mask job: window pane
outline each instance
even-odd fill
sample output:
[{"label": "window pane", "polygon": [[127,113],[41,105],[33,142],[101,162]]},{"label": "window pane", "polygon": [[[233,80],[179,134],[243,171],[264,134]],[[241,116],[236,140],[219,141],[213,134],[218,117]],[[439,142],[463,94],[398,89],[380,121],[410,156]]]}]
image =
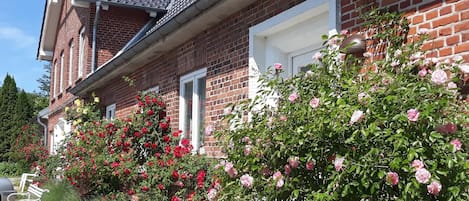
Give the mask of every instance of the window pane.
[{"label": "window pane", "polygon": [[191,139],[191,134],[192,116],[192,112],[193,92],[193,83],[192,81],[184,84],[184,108],[185,106],[184,122],[185,122],[183,131],[186,138]]},{"label": "window pane", "polygon": [[[199,97],[199,133],[201,143],[202,141],[203,141],[204,137],[205,118],[205,114],[206,92],[206,78],[204,77],[198,79],[198,91],[197,93]],[[201,145],[203,144],[202,142],[201,144]]]}]

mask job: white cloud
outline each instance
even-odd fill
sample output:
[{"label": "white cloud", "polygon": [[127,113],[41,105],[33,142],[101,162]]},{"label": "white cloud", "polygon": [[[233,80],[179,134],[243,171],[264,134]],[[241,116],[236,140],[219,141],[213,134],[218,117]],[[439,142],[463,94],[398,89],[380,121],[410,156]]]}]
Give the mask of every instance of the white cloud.
[{"label": "white cloud", "polygon": [[14,27],[0,27],[0,40],[4,40],[8,41],[18,48],[22,48],[36,45],[36,40],[34,36],[29,35],[22,30],[18,28]]}]

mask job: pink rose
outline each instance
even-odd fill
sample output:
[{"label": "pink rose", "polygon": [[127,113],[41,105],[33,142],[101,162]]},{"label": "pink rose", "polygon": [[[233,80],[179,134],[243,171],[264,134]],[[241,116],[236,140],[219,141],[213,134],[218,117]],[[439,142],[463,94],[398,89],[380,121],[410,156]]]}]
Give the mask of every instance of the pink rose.
[{"label": "pink rose", "polygon": [[427,70],[425,69],[421,69],[418,73],[419,76],[421,77],[425,77],[427,73]]},{"label": "pink rose", "polygon": [[431,184],[427,185],[427,189],[428,193],[432,194],[433,195],[438,195],[442,188],[442,185],[438,182],[435,181],[431,182]]},{"label": "pink rose", "polygon": [[292,92],[294,93],[290,94],[289,99],[290,102],[294,103],[299,96],[296,92]]},{"label": "pink rose", "polygon": [[398,184],[399,180],[399,177],[397,173],[395,172],[388,172],[386,177],[386,181],[392,185],[393,185],[393,186]]},{"label": "pink rose", "polygon": [[442,125],[436,128],[436,131],[442,134],[451,134],[456,132],[457,130],[457,125],[452,123],[449,123]]},{"label": "pink rose", "polygon": [[452,60],[455,62],[463,61],[465,59],[460,55],[456,55],[454,56],[453,56]]},{"label": "pink rose", "polygon": [[420,28],[422,29],[419,29],[417,33],[420,35],[425,35],[429,33],[429,29],[425,28]]},{"label": "pink rose", "polygon": [[416,180],[420,183],[428,183],[430,178],[431,178],[431,173],[427,170],[424,168],[420,168],[419,170],[418,168],[415,174]]},{"label": "pink rose", "polygon": [[318,108],[320,103],[320,100],[317,98],[312,98],[309,103],[312,108]]},{"label": "pink rose", "polygon": [[334,166],[337,172],[338,171],[339,171],[343,169],[343,163],[345,159],[344,157],[340,158],[336,158],[334,161]]},{"label": "pink rose", "polygon": [[424,163],[422,161],[418,160],[414,160],[411,165],[413,167],[417,169],[419,169],[424,168]]},{"label": "pink rose", "polygon": [[318,60],[322,59],[323,56],[321,52],[316,52],[313,56],[312,58],[316,60]]},{"label": "pink rose", "polygon": [[281,121],[287,121],[288,118],[284,115],[281,115],[280,118]]},{"label": "pink rose", "polygon": [[364,100],[370,96],[366,93],[362,92],[358,94],[358,102],[362,103],[366,103]]},{"label": "pink rose", "polygon": [[419,113],[417,109],[409,109],[407,112],[407,116],[409,121],[414,122],[418,121],[419,115]]},{"label": "pink rose", "polygon": [[343,35],[344,35],[348,34],[348,30],[341,30],[340,34]]},{"label": "pink rose", "polygon": [[251,146],[249,145],[245,145],[244,154],[246,156],[248,156],[251,152]]},{"label": "pink rose", "polygon": [[400,63],[400,62],[398,59],[397,61],[393,61],[390,65],[392,66],[390,67],[395,67],[399,65]]},{"label": "pink rose", "polygon": [[240,181],[243,187],[247,188],[251,188],[253,184],[254,179],[250,175],[246,174],[242,176],[241,175]]},{"label": "pink rose", "polygon": [[358,110],[356,110],[352,115],[350,122],[350,124],[353,124],[361,121],[364,117],[364,113],[362,111]]},{"label": "pink rose", "polygon": [[313,170],[314,168],[314,161],[310,161],[306,163],[306,169],[309,170]]},{"label": "pink rose", "polygon": [[435,70],[432,74],[431,79],[431,81],[434,83],[438,85],[446,83],[448,80],[448,78],[446,72],[442,70],[438,69],[439,70]]},{"label": "pink rose", "polygon": [[394,52],[394,56],[397,57],[401,56],[402,52],[403,51],[399,49]]},{"label": "pink rose", "polygon": [[299,165],[299,157],[295,156],[296,157],[290,157],[288,160],[289,165],[293,168],[296,169]]},{"label": "pink rose", "polygon": [[276,180],[276,187],[279,188],[283,186],[284,184],[283,176],[280,171],[278,171],[274,173],[272,177],[275,182]]},{"label": "pink rose", "polygon": [[463,73],[468,74],[469,74],[469,65],[467,64],[463,64],[459,66],[459,68]]},{"label": "pink rose", "polygon": [[252,143],[249,137],[248,136],[244,136],[246,137],[243,137],[241,141],[245,143],[250,144]]},{"label": "pink rose", "polygon": [[281,63],[274,63],[274,66],[275,70],[282,70],[282,68],[283,68]]},{"label": "pink rose", "polygon": [[237,170],[236,170],[231,162],[227,162],[226,164],[225,162],[225,168],[224,166],[225,173],[226,171],[228,175],[232,178],[236,177],[238,173]]},{"label": "pink rose", "polygon": [[208,125],[205,129],[205,132],[204,132],[206,136],[210,136],[213,132],[215,130],[213,126],[212,125]]},{"label": "pink rose", "polygon": [[456,151],[457,151],[461,150],[462,144],[460,140],[458,139],[453,139],[452,141],[451,139],[450,145],[451,143],[454,147]]},{"label": "pink rose", "polygon": [[216,189],[215,188],[211,188],[208,192],[207,197],[209,200],[210,201],[216,200],[215,199],[218,193]]}]

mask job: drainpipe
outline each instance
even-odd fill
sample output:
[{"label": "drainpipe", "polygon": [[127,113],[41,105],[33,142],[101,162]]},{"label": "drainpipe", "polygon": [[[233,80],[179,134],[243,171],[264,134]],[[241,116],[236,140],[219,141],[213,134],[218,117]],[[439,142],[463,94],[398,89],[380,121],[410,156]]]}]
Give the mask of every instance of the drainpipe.
[{"label": "drainpipe", "polygon": [[99,1],[96,1],[96,10],[95,17],[93,25],[92,46],[92,58],[91,65],[92,72],[95,72],[96,68],[96,42],[97,28],[99,16],[100,7],[101,5],[101,1],[97,0]]},{"label": "drainpipe", "polygon": [[44,131],[44,146],[47,146],[47,125],[45,125],[42,121],[41,123],[40,116],[41,115],[37,115],[37,122],[44,128],[43,133]]}]

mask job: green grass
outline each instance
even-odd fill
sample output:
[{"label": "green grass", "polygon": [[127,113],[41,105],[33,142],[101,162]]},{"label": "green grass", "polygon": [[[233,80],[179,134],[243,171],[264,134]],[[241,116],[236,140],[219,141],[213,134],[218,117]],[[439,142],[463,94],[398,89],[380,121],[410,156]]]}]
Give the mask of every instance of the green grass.
[{"label": "green grass", "polygon": [[73,186],[72,186],[65,181],[63,182],[56,182],[50,181],[52,182],[47,183],[42,187],[49,190],[51,192],[45,193],[43,194],[42,201],[81,201],[79,194],[74,190]]}]

